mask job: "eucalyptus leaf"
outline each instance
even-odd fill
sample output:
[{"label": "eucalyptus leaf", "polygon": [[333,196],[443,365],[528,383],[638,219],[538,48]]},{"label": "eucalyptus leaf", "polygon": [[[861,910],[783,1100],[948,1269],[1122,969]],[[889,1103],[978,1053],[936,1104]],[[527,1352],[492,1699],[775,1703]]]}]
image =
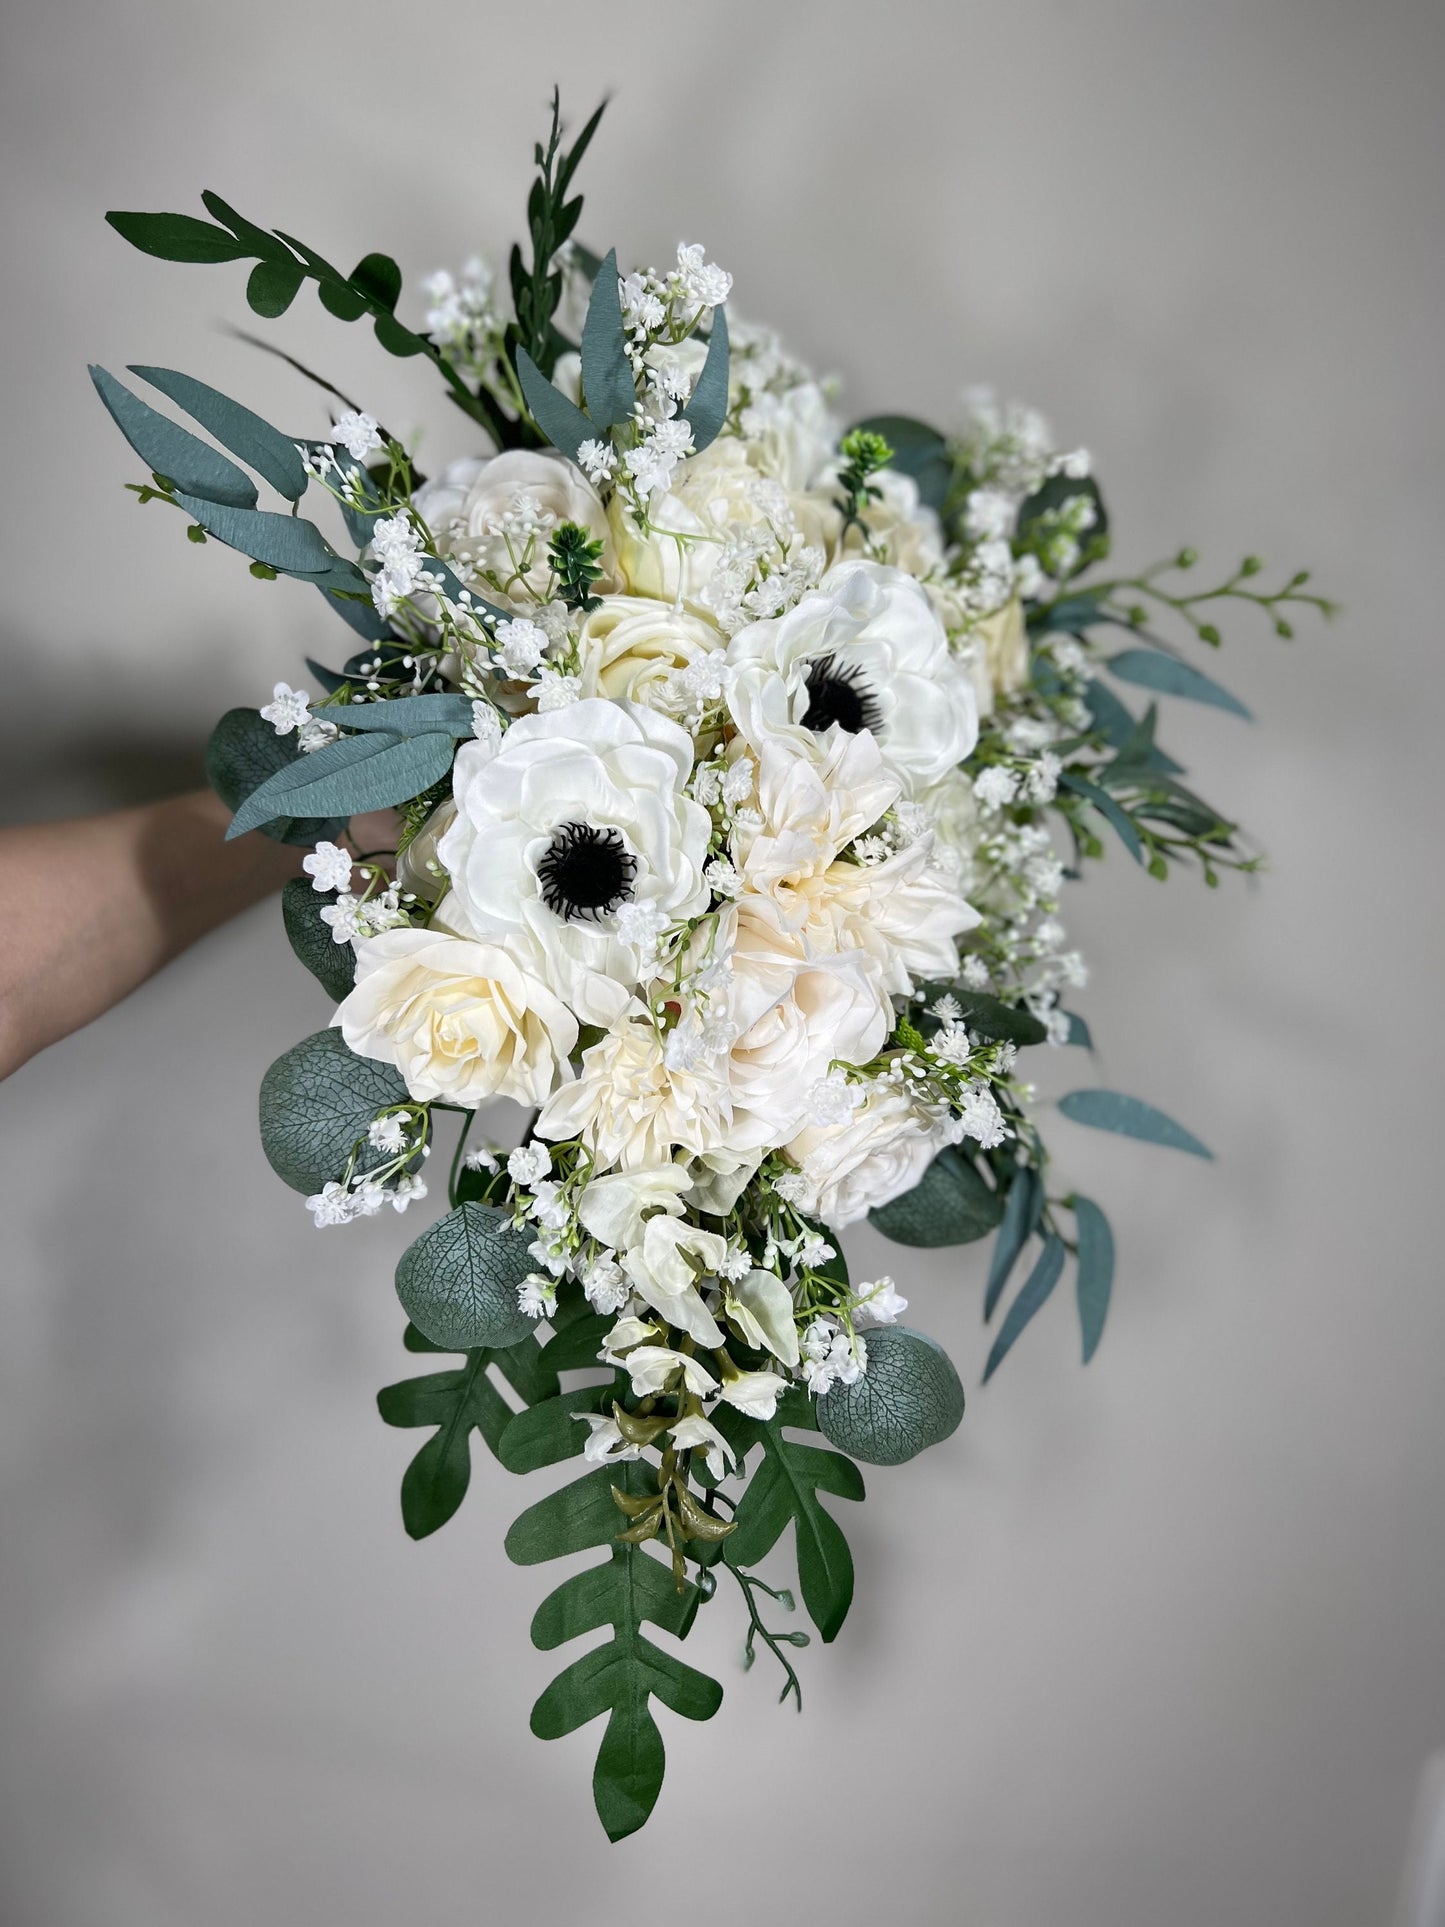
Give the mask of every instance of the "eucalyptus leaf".
[{"label": "eucalyptus leaf", "polygon": [[1063,1269],[1065,1248],[1059,1237],[1050,1235],[1046,1240],[1031,1273],[1010,1307],[986,1362],[982,1382],[987,1383],[1028,1324],[1053,1292]]},{"label": "eucalyptus leaf", "polygon": [[599,438],[599,430],[589,418],[569,400],[542,374],[526,351],[518,347],[516,360],[517,370],[524,396],[538,428],[556,448],[575,463],[583,441]]},{"label": "eucalyptus leaf", "polygon": [[330,894],[318,893],[307,878],[290,878],[282,890],[282,908],[285,931],[294,953],[317,980],[333,1001],[338,1003],[353,989],[355,973],[355,954],[350,942],[336,943],[329,926],[321,920],[322,906],[335,901]]},{"label": "eucalyptus leaf", "polygon": [[1023,1166],[1016,1169],[1007,1189],[1003,1212],[986,1286],[983,1313],[985,1324],[990,1320],[1018,1257],[1029,1237],[1034,1221],[1034,1206],[1039,1180],[1030,1168]]},{"label": "eucalyptus leaf", "polygon": [[187,496],[205,497],[208,504],[225,504],[236,514],[255,508],[257,489],[245,472],[209,445],[139,399],[106,370],[93,364],[88,371],[101,399],[124,436],[149,469],[173,483],[184,501]]},{"label": "eucalyptus leaf", "polygon": [[1064,1012],[1069,1024],[1069,1031],[1066,1040],[1067,1045],[1093,1050],[1093,1042],[1089,1024],[1080,1014],[1072,1012]]},{"label": "eucalyptus leaf", "polygon": [[308,476],[296,444],[258,415],[205,384],[175,370],[132,364],[129,370],[164,393],[183,408],[213,436],[288,499],[297,500],[306,491]]},{"label": "eucalyptus leaf", "polygon": [[451,767],[455,744],[450,734],[430,733],[406,738],[380,731],[339,738],[279,771],[244,801],[226,832],[229,840],[278,816],[321,812],[348,817],[411,800],[443,777]]},{"label": "eucalyptus leaf", "polygon": [[[271,776],[301,760],[294,736],[278,736],[256,709],[236,708],[222,715],[207,744],[204,763],[208,782],[223,802],[234,812]],[[275,841],[312,848],[320,840],[333,839],[344,827],[344,817],[297,818],[277,816],[261,826],[262,834]]]},{"label": "eucalyptus leaf", "polygon": [[339,1180],[356,1145],[364,1141],[370,1124],[378,1113],[408,1100],[405,1084],[394,1067],[351,1053],[338,1029],[328,1028],[305,1038],[272,1063],[261,1082],[260,1125],[263,1150],[275,1173],[293,1189],[305,1194],[319,1192],[327,1182]]},{"label": "eucalyptus leaf", "polygon": [[1076,1194],[1072,1202],[1077,1228],[1077,1263],[1076,1292],[1081,1331],[1083,1363],[1087,1364],[1096,1351],[1102,1335],[1109,1306],[1114,1272],[1114,1243],[1109,1223],[1101,1209],[1090,1199]]},{"label": "eucalyptus leaf", "polygon": [[1116,678],[1138,686],[1222,709],[1248,720],[1253,720],[1250,711],[1222,685],[1185,662],[1154,649],[1139,647],[1122,651],[1106,659],[1107,667]]},{"label": "eucalyptus leaf", "polygon": [[1095,1088],[1071,1092],[1059,1100],[1059,1109],[1064,1116],[1078,1123],[1186,1152],[1205,1159],[1212,1159],[1213,1153],[1193,1134],[1153,1106],[1139,1099],[1107,1089]]},{"label": "eucalyptus leaf", "polygon": [[467,1201],[429,1227],[403,1254],[396,1272],[396,1293],[413,1324],[435,1343],[460,1350],[479,1346],[495,1347],[516,1344],[532,1329],[533,1321],[518,1306],[518,1288],[535,1267],[525,1235],[513,1229],[506,1214],[490,1206]]},{"label": "eucalyptus leaf", "polygon": [[635,384],[627,351],[621,311],[615,250],[609,250],[595,277],[581,338],[582,385],[588,414],[602,431],[629,420],[636,406]]},{"label": "eucalyptus leaf", "polygon": [[311,578],[328,574],[339,559],[327,545],[319,530],[307,520],[282,514],[220,504],[177,489],[177,500],[211,536],[282,574]]},{"label": "eucalyptus leaf", "polygon": [[868,1213],[871,1224],[888,1238],[904,1245],[930,1248],[962,1244],[983,1238],[999,1224],[1004,1209],[1002,1201],[973,1165],[955,1147],[946,1147],[932,1162],[915,1188]]},{"label": "eucalyptus leaf", "polygon": [[816,1400],[818,1426],[833,1445],[866,1463],[889,1466],[903,1463],[951,1435],[959,1426],[964,1412],[964,1392],[958,1374],[943,1348],[929,1337],[904,1326],[891,1326],[866,1332],[867,1371],[851,1385],[838,1383]]},{"label": "eucalyptus leaf", "polygon": [[694,449],[700,451],[714,441],[725,423],[728,407],[730,359],[730,347],[725,305],[714,310],[707,353],[701,370],[688,402],[681,412],[692,428]]},{"label": "eucalyptus leaf", "polygon": [[474,729],[471,699],[462,695],[442,693],[403,697],[350,705],[342,714],[347,730],[384,730],[406,737],[444,733],[458,740],[471,739]]},{"label": "eucalyptus leaf", "polygon": [[1059,778],[1060,785],[1083,798],[1109,822],[1135,861],[1142,866],[1145,862],[1142,842],[1134,825],[1125,811],[1107,791],[1069,771],[1065,771]]}]

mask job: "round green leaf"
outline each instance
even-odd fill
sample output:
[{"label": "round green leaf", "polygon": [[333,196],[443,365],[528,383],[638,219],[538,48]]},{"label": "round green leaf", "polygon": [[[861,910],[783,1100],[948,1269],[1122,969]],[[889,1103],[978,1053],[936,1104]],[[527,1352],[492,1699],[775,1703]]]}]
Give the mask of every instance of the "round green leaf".
[{"label": "round green leaf", "polygon": [[322,986],[334,1002],[340,1002],[353,987],[355,974],[355,953],[349,942],[336,943],[329,926],[321,920],[322,906],[335,901],[334,895],[317,893],[308,878],[292,878],[285,884],[282,894],[283,921],[288,939],[295,954]]},{"label": "round green leaf", "polygon": [[915,1189],[869,1212],[871,1224],[894,1242],[919,1247],[939,1247],[970,1242],[986,1236],[998,1225],[1003,1213],[1003,1203],[973,1165],[951,1146],[940,1153]]},{"label": "round green leaf", "polygon": [[340,1178],[353,1148],[378,1112],[407,1100],[406,1088],[395,1068],[351,1053],[338,1029],[329,1028],[305,1038],[272,1063],[263,1080],[260,1095],[260,1126],[263,1150],[274,1171],[288,1186],[304,1194],[319,1192],[326,1183]]},{"label": "round green leaf", "polygon": [[533,1320],[518,1308],[518,1288],[535,1267],[525,1235],[513,1229],[504,1212],[469,1200],[429,1227],[403,1254],[396,1272],[396,1293],[413,1324],[429,1339],[448,1350],[467,1350],[480,1346],[499,1348],[515,1344],[536,1328]]},{"label": "round green leaf", "polygon": [[954,1433],[964,1413],[964,1389],[950,1358],[934,1340],[909,1328],[894,1325],[867,1332],[868,1363],[865,1373],[852,1385],[838,1385],[817,1399],[815,1409],[819,1427],[832,1444],[852,1457],[874,1465],[898,1465]]}]

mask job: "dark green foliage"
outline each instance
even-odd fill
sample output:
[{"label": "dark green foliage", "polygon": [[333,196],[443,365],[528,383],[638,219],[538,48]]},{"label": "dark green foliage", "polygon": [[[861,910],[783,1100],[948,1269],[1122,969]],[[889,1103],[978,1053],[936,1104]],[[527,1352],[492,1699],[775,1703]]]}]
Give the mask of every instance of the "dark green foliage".
[{"label": "dark green foliage", "polygon": [[868,1360],[866,1373],[851,1385],[836,1384],[815,1401],[818,1426],[831,1443],[867,1463],[884,1466],[901,1464],[951,1435],[962,1422],[965,1392],[948,1354],[931,1338],[901,1325],[866,1332]]},{"label": "dark green foliage", "polygon": [[114,229],[139,250],[169,261],[215,263],[245,258],[251,251],[246,244],[224,229],[190,216],[177,214],[110,211],[105,218]]},{"label": "dark green foliage", "polygon": [[1109,1308],[1114,1268],[1114,1244],[1108,1221],[1099,1207],[1087,1198],[1076,1195],[1072,1201],[1077,1227],[1077,1265],[1076,1292],[1082,1339],[1083,1362],[1087,1364],[1098,1347]]},{"label": "dark green foliage", "polygon": [[585,613],[601,605],[601,598],[591,593],[604,571],[602,563],[603,542],[590,536],[586,529],[574,523],[563,523],[552,536],[548,548],[549,559],[557,577],[560,597],[567,607]]},{"label": "dark green foliage", "polygon": [[[243,801],[226,833],[228,840],[293,811],[322,811],[345,817],[406,802],[441,779],[452,766],[456,741],[450,733],[433,732],[403,737],[386,729],[343,736],[279,769]],[[343,709],[338,717],[350,721],[350,712]]]},{"label": "dark green foliage", "polygon": [[849,1458],[789,1439],[785,1428],[818,1429],[808,1395],[794,1389],[780,1398],[774,1419],[765,1422],[748,1418],[729,1408],[718,1407],[714,1419],[740,1457],[759,1443],[764,1451],[737,1506],[737,1530],[724,1544],[727,1564],[740,1568],[756,1566],[768,1553],[791,1523],[794,1528],[799,1583],[806,1610],[824,1641],[831,1642],[840,1630],[852,1600],[854,1579],[851,1555],[841,1529],[819,1500],[819,1492],[859,1502],[865,1496],[862,1476]]},{"label": "dark green foliage", "polygon": [[952,481],[952,462],[946,440],[938,431],[915,419],[905,416],[888,415],[869,418],[855,425],[857,429],[880,435],[892,450],[890,466],[913,478],[918,485],[922,500],[941,514],[945,506]]},{"label": "dark green foliage", "polygon": [[[487,1368],[494,1362],[524,1400],[545,1399],[557,1393],[556,1375],[544,1365],[535,1338],[530,1334],[508,1349],[471,1349],[460,1368],[418,1377],[387,1387],[378,1394],[378,1408],[385,1423],[392,1426],[437,1428],[408,1466],[401,1485],[403,1525],[412,1539],[424,1538],[449,1521],[464,1500],[471,1474],[470,1438],[475,1429],[494,1453],[515,1413],[489,1377]],[[417,1352],[442,1351],[411,1325],[404,1338],[408,1349]]]},{"label": "dark green foliage", "polygon": [[287,1185],[302,1193],[318,1193],[327,1182],[341,1179],[353,1151],[378,1113],[408,1100],[405,1085],[394,1067],[351,1053],[338,1029],[328,1028],[306,1038],[279,1057],[266,1072],[260,1091],[260,1126],[263,1149],[272,1168]]},{"label": "dark green foliage", "polygon": [[403,1254],[396,1272],[397,1295],[413,1324],[435,1343],[454,1350],[515,1345],[531,1331],[534,1323],[518,1306],[517,1290],[534,1268],[526,1235],[513,1229],[506,1215],[493,1207],[468,1200],[429,1227]]},{"label": "dark green foliage", "polygon": [[971,1035],[984,1040],[1007,1041],[1023,1047],[1042,1043],[1047,1035],[1047,1027],[1028,1010],[985,993],[958,987],[950,991],[961,1012],[961,1019]]},{"label": "dark green foliage", "polygon": [[323,905],[334,901],[334,896],[316,892],[307,878],[292,878],[287,881],[282,891],[282,908],[285,931],[294,953],[335,1002],[340,1002],[353,987],[355,972],[355,954],[350,942],[336,943],[328,925],[322,921],[320,914]]},{"label": "dark green foliage", "polygon": [[[211,734],[204,757],[207,780],[223,802],[235,812],[267,779],[301,759],[292,736],[279,736],[255,709],[237,708],[224,713]],[[276,816],[262,825],[262,833],[274,841],[308,847],[333,838],[344,828],[345,818]]]},{"label": "dark green foliage", "polygon": [[557,253],[574,232],[583,204],[581,195],[567,199],[571,182],[601,119],[606,103],[598,106],[568,151],[561,147],[560,95],[553,89],[551,128],[546,146],[538,142],[534,151],[538,175],[529,194],[527,210],[532,262],[525,264],[520,248],[512,248],[510,275],[516,320],[507,330],[507,347],[520,371],[520,356],[524,352],[544,377],[550,376],[566,343],[552,322],[562,294],[562,271],[556,264]]},{"label": "dark green foliage", "polygon": [[971,1242],[986,1236],[997,1226],[1003,1214],[1003,1202],[974,1166],[956,1148],[948,1147],[934,1160],[917,1186],[911,1191],[868,1213],[873,1226],[894,1242],[917,1247],[938,1247]]},{"label": "dark green foliage", "polygon": [[646,1621],[681,1639],[689,1630],[701,1596],[690,1582],[678,1590],[668,1569],[640,1546],[617,1542],[620,1518],[612,1490],[641,1497],[655,1486],[655,1468],[641,1461],[601,1467],[542,1499],[516,1521],[506,1539],[507,1554],[518,1564],[532,1564],[607,1545],[608,1560],[570,1575],[539,1607],[532,1623],[533,1644],[546,1651],[609,1625],[613,1636],[569,1665],[540,1696],[532,1710],[531,1729],[540,1739],[560,1738],[605,1713],[609,1716],[593,1773],[594,1800],[604,1828],[614,1842],[637,1830],[652,1813],[665,1770],[664,1745],[649,1705],[654,1695],[673,1711],[691,1719],[710,1719],[722,1701],[721,1687],[642,1635]]},{"label": "dark green foliage", "polygon": [[1010,1308],[988,1357],[982,1380],[987,1383],[1023,1331],[1054,1290],[1063,1269],[1065,1248],[1058,1236],[1050,1235],[1046,1239],[1033,1269]]},{"label": "dark green foliage", "polygon": [[1059,778],[1061,787],[1083,798],[1107,820],[1136,862],[1143,865],[1145,858],[1140,836],[1128,814],[1114,798],[1097,785],[1067,769]]},{"label": "dark green foliage", "polygon": [[1142,1100],[1106,1089],[1086,1089],[1067,1094],[1058,1101],[1061,1114],[1075,1122],[1182,1151],[1207,1159],[1214,1155],[1199,1139],[1168,1116]]}]

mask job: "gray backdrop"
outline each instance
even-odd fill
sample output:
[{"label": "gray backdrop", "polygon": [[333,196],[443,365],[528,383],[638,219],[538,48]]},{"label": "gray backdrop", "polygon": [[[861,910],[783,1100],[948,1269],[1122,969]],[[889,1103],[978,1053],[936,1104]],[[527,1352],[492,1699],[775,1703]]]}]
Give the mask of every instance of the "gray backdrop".
[{"label": "gray backdrop", "polygon": [[[665,1716],[670,1778],[647,1832],[610,1850],[589,1811],[595,1733],[543,1747],[525,1721],[555,1662],[527,1645],[528,1616],[553,1576],[507,1565],[503,1529],[537,1490],[483,1465],[459,1521],[419,1548],[401,1534],[395,1486],[417,1440],[378,1423],[374,1389],[407,1373],[388,1271],[414,1220],[317,1235],[260,1159],[252,1112],[261,1065],[326,1014],[267,907],[215,936],[120,1010],[30,1065],[0,1095],[4,1218],[0,1742],[5,1772],[0,1915],[15,1927],[198,1927],[496,1919],[622,1923],[654,1909],[701,1921],[961,1922],[966,1927],[1355,1927],[1391,1917],[1422,1763],[1445,1739],[1445,1306],[1432,1231],[1441,1061],[1438,838],[1442,16],[1422,0],[1232,0],[620,7],[13,0],[1,50],[5,808],[14,820],[184,784],[210,718],[338,643],[315,599],[180,539],[179,520],[121,494],[135,469],[85,381],[86,359],[182,365],[306,432],[322,422],[310,389],[218,330],[244,314],[241,269],[168,267],[131,252],[100,223],[107,206],[193,208],[204,185],[339,258],[387,247],[411,276],[511,237],[552,76],[576,115],[615,91],[585,177],[591,242],[642,262],[698,237],[737,275],[736,301],[846,380],[854,405],[946,413],[962,383],[988,377],[1097,451],[1127,561],[1192,540],[1217,564],[1256,546],[1280,565],[1313,564],[1349,612],[1290,645],[1234,620],[1221,673],[1258,711],[1255,729],[1209,711],[1171,714],[1173,743],[1272,854],[1263,887],[1157,887],[1113,853],[1072,917],[1099,970],[1083,1002],[1102,1049],[1062,1073],[1151,1095],[1219,1149],[1215,1167],[1055,1126],[1063,1165],[1116,1219],[1122,1270],[1103,1351],[1086,1373],[1062,1293],[945,1446],[904,1472],[871,1474],[868,1507],[847,1519],[860,1586],[842,1639],[804,1654],[806,1715],[777,1709],[771,1665],[740,1672],[733,1605],[710,1609],[693,1642],[727,1687],[725,1715],[700,1729]],[[425,371],[390,360],[304,297],[273,334],[443,459],[468,439]],[[886,1263],[975,1386],[984,1356],[980,1255],[893,1251]]]}]

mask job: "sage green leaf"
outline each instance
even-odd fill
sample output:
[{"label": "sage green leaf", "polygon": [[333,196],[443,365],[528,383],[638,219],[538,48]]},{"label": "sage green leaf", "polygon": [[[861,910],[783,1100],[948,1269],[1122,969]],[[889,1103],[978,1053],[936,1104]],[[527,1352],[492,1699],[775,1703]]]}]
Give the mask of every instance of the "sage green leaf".
[{"label": "sage green leaf", "polygon": [[1035,1199],[1038,1191],[1038,1179],[1028,1167],[1017,1168],[1008,1188],[987,1282],[984,1303],[984,1322],[989,1321],[1020,1253],[1029,1236],[1033,1224]]},{"label": "sage green leaf", "polygon": [[1142,1100],[1110,1090],[1094,1088],[1072,1092],[1059,1099],[1059,1111],[1072,1121],[1189,1153],[1205,1159],[1212,1159],[1213,1154],[1198,1138],[1165,1114]]},{"label": "sage green leaf", "polygon": [[194,217],[181,214],[109,211],[104,218],[122,237],[143,252],[171,261],[217,263],[244,258],[252,251],[223,229]]},{"label": "sage green leaf", "polygon": [[788,1439],[784,1426],[816,1423],[805,1393],[800,1400],[785,1395],[773,1420],[765,1422],[714,1412],[714,1419],[741,1456],[754,1442],[763,1445],[763,1457],[743,1493],[736,1512],[737,1528],[724,1545],[727,1564],[742,1568],[755,1566],[771,1550],[791,1522],[794,1528],[799,1585],[809,1615],[825,1643],[837,1637],[851,1603],[854,1580],[851,1556],[841,1529],[819,1500],[819,1491],[858,1502],[865,1496],[862,1475],[848,1458]]},{"label": "sage green leaf", "polygon": [[958,1374],[946,1352],[932,1338],[903,1326],[890,1326],[866,1332],[867,1369],[852,1385],[836,1384],[815,1401],[819,1428],[834,1446],[869,1464],[889,1466],[903,1463],[951,1435],[959,1427],[964,1412],[964,1392]]},{"label": "sage green leaf", "polygon": [[1137,863],[1144,865],[1145,859],[1142,844],[1136,829],[1126,812],[1107,791],[1069,771],[1065,771],[1059,778],[1061,786],[1081,796],[1106,818]]},{"label": "sage green leaf", "polygon": [[254,508],[258,490],[245,472],[209,445],[140,400],[106,370],[94,364],[88,369],[94,386],[122,434],[149,469],[173,483],[179,495],[203,497],[210,503],[226,504],[237,514]]},{"label": "sage green leaf", "polygon": [[987,1359],[982,1382],[987,1383],[1024,1329],[1049,1297],[1057,1284],[1063,1268],[1065,1248],[1058,1236],[1048,1236],[1027,1280],[1012,1304]]},{"label": "sage green leaf", "polygon": [[348,817],[412,800],[448,773],[456,747],[450,734],[434,733],[405,738],[382,731],[342,737],[277,772],[243,803],[226,832],[229,840],[282,814],[324,812]]},{"label": "sage green leaf", "polygon": [[887,1237],[901,1244],[929,1248],[967,1243],[984,1237],[999,1224],[1004,1204],[975,1168],[955,1147],[945,1148],[928,1168],[919,1184],[912,1190],[869,1212],[870,1223]]},{"label": "sage green leaf", "polygon": [[1106,659],[1107,667],[1116,678],[1158,692],[1220,708],[1251,721],[1251,711],[1222,685],[1185,662],[1153,649],[1140,647],[1125,650]]},{"label": "sage green leaf", "polygon": [[1104,613],[1102,596],[1087,592],[1062,597],[1030,614],[1028,625],[1032,633],[1064,632],[1083,639],[1088,628],[1107,619]]},{"label": "sage green leaf", "polygon": [[305,267],[287,254],[260,260],[249,275],[246,288],[247,302],[253,311],[265,318],[279,318],[290,307],[306,277]]},{"label": "sage green leaf", "polygon": [[330,1028],[307,1037],[280,1056],[265,1073],[260,1092],[260,1126],[263,1150],[273,1170],[288,1186],[304,1194],[319,1192],[327,1182],[339,1180],[353,1151],[378,1113],[407,1100],[404,1082],[394,1067],[351,1053],[338,1029]]},{"label": "sage green leaf", "polygon": [[694,450],[701,450],[715,440],[726,420],[728,407],[730,349],[725,305],[714,309],[707,354],[688,402],[680,414],[692,425]]},{"label": "sage green leaf", "polygon": [[617,1394],[617,1387],[611,1382],[605,1385],[575,1389],[529,1407],[512,1418],[497,1447],[497,1457],[508,1470],[522,1475],[579,1455],[591,1431],[580,1415],[585,1412],[607,1412]]},{"label": "sage green leaf", "polygon": [[630,420],[637,401],[633,374],[627,353],[620,303],[615,250],[609,250],[595,277],[581,339],[582,386],[588,414],[601,431]]},{"label": "sage green leaf", "polygon": [[394,310],[402,289],[402,276],[400,268],[394,259],[382,253],[369,253],[354,268],[350,277],[351,286],[361,292],[372,302],[389,312]]},{"label": "sage green leaf", "polygon": [[1082,1339],[1083,1361],[1086,1365],[1096,1351],[1102,1335],[1110,1300],[1114,1269],[1114,1244],[1108,1220],[1098,1206],[1086,1197],[1076,1195],[1072,1202],[1077,1228],[1077,1265],[1076,1292]]},{"label": "sage green leaf", "polygon": [[889,466],[915,479],[923,502],[941,514],[946,504],[952,479],[952,462],[945,437],[934,428],[913,418],[899,415],[883,415],[868,418],[855,424],[856,429],[881,435],[894,452]]},{"label": "sage green leaf", "polygon": [[[223,802],[234,811],[271,776],[301,759],[293,736],[278,736],[256,709],[238,708],[225,712],[213,731],[204,754],[207,780]],[[332,839],[345,826],[343,817],[301,818],[278,816],[261,826],[262,834],[274,841],[309,847],[324,839]]]},{"label": "sage green leaf", "polygon": [[504,1347],[518,1343],[533,1327],[533,1321],[518,1306],[518,1288],[535,1267],[525,1235],[513,1229],[503,1211],[468,1201],[433,1224],[403,1253],[396,1272],[397,1295],[412,1322],[435,1343],[459,1350],[477,1346]]},{"label": "sage green leaf", "polygon": [[329,574],[339,560],[313,523],[294,516],[220,504],[177,489],[177,500],[211,536],[283,574],[312,578]]},{"label": "sage green leaf", "polygon": [[457,694],[425,694],[352,705],[343,714],[347,730],[383,730],[407,737],[443,732],[459,740],[470,738],[474,731],[472,699]]},{"label": "sage green leaf", "polygon": [[333,1001],[339,1003],[354,986],[355,954],[350,942],[336,943],[328,925],[321,920],[322,906],[335,901],[333,896],[316,892],[307,878],[292,878],[287,881],[282,891],[282,908],[285,931],[294,953],[322,986]]},{"label": "sage green leaf", "polygon": [[[383,1389],[378,1395],[378,1408],[385,1423],[398,1427],[436,1427],[435,1433],[414,1457],[403,1476],[401,1495],[403,1522],[410,1537],[419,1539],[438,1529],[456,1513],[468,1489],[471,1468],[470,1437],[475,1429],[495,1454],[501,1437],[514,1416],[511,1406],[492,1383],[487,1368],[495,1362],[524,1398],[555,1396],[557,1379],[542,1366],[536,1340],[531,1334],[515,1346],[501,1350],[478,1348],[469,1351],[461,1368],[419,1377]],[[410,1324],[405,1340],[409,1350],[439,1350]]]},{"label": "sage green leaf", "polygon": [[296,444],[260,416],[198,380],[174,370],[133,364],[129,370],[177,402],[213,436],[288,499],[297,501],[308,485],[308,475]]},{"label": "sage green leaf", "polygon": [[619,1514],[612,1498],[613,1487],[637,1497],[656,1486],[651,1464],[633,1462],[601,1467],[524,1512],[507,1537],[507,1552],[518,1563],[530,1564],[603,1545],[610,1547],[607,1561],[572,1574],[537,1608],[531,1635],[539,1649],[549,1650],[608,1625],[613,1637],[572,1663],[539,1697],[532,1712],[531,1729],[540,1739],[560,1738],[605,1713],[609,1716],[594,1772],[594,1801],[609,1838],[619,1840],[643,1826],[655,1803],[665,1768],[665,1750],[649,1704],[654,1696],[685,1718],[709,1719],[721,1704],[722,1688],[643,1636],[641,1626],[648,1621],[680,1639],[689,1629],[701,1597],[690,1583],[678,1592],[669,1571],[640,1546],[617,1543]]},{"label": "sage green leaf", "polygon": [[1072,1012],[1065,1012],[1069,1025],[1069,1031],[1066,1041],[1068,1045],[1093,1050],[1093,1045],[1091,1032],[1087,1022],[1080,1014]]},{"label": "sage green leaf", "polygon": [[599,438],[599,431],[591,420],[546,379],[525,350],[519,347],[516,356],[517,371],[524,396],[538,428],[557,449],[575,462],[583,441]]}]

